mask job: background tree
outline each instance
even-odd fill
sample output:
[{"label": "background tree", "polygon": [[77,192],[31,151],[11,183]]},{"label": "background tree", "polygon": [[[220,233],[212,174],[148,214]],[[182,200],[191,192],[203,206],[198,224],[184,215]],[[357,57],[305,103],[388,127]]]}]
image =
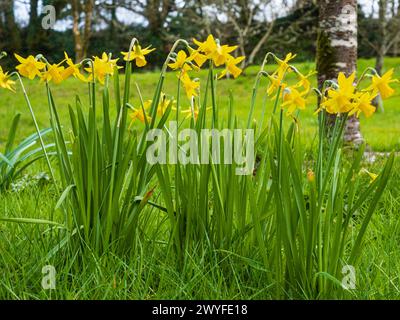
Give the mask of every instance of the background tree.
[{"label": "background tree", "polygon": [[[319,2],[319,28],[317,46],[317,60],[318,82],[320,89],[326,80],[333,80],[337,78],[339,72],[343,72],[347,76],[356,71],[357,57],[357,0],[327,0]],[[348,120],[345,131],[345,141],[356,145],[363,142],[363,138],[360,131],[359,119],[352,115]],[[328,121],[331,125],[334,117],[330,117]]]},{"label": "background tree", "polygon": [[[72,13],[73,21],[73,31],[75,47],[75,57],[76,61],[79,61],[86,57],[87,55],[92,28],[92,21],[94,5],[94,0],[71,0]],[[83,28],[81,29],[80,25],[83,19]]]}]

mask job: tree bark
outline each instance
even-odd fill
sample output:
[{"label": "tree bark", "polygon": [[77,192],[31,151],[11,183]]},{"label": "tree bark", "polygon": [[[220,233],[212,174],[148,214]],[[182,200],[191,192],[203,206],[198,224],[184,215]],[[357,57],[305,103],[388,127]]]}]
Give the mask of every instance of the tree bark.
[{"label": "tree bark", "polygon": [[[71,3],[72,8],[73,24],[73,30],[75,49],[75,58],[76,62],[80,62],[84,58],[88,55],[87,54],[91,33],[91,28],[93,12],[94,2],[93,0],[86,0],[82,7],[80,0],[72,0]],[[83,34],[81,33],[79,25],[82,8],[83,7],[84,21]]]},{"label": "tree bark", "polygon": [[[325,0],[319,2],[319,25],[317,49],[317,60],[318,82],[320,89],[326,80],[333,80],[337,79],[338,73],[343,72],[348,76],[356,71],[357,55],[357,0]],[[344,136],[345,142],[357,145],[363,142],[363,138],[360,131],[359,119],[352,115],[348,120],[346,127]],[[331,116],[327,124],[332,125],[333,121]]]},{"label": "tree bark", "polygon": [[383,66],[384,62],[384,54],[385,56],[387,50],[386,45],[386,17],[387,5],[387,0],[379,0],[379,22],[378,37],[378,41],[375,70],[381,75],[382,73]]}]

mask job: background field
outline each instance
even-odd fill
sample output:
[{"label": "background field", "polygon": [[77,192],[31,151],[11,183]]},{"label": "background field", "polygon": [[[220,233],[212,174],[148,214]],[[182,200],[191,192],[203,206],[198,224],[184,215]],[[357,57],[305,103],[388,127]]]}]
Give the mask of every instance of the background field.
[{"label": "background field", "polygon": [[[384,112],[379,111],[370,119],[361,118],[361,130],[368,144],[376,151],[383,151],[400,150],[400,126],[399,122],[400,102],[400,93],[398,92],[384,102]],[[236,79],[221,80],[218,84],[218,104],[221,112],[227,112],[229,89],[234,93],[234,106],[239,121],[246,121],[249,108],[254,80],[259,67],[255,66],[248,68],[245,74]],[[27,109],[21,89],[17,87],[18,94],[2,90],[0,96],[0,146],[4,143],[8,130],[8,125],[11,121],[17,111],[23,114],[18,137],[22,138],[34,132],[34,126]],[[69,79],[60,86],[53,85],[52,89],[62,118],[68,122],[68,104],[74,104],[74,95],[86,96],[85,87],[78,81],[74,79]],[[41,128],[49,127],[48,110],[44,84],[37,81],[25,81],[26,87]],[[314,138],[317,125],[316,118],[313,114],[316,106],[316,97],[311,94],[307,110],[301,112],[300,124],[306,137],[305,141],[310,141]],[[151,99],[159,76],[157,72],[134,73],[134,81],[138,83],[144,99]],[[164,91],[167,95],[176,96],[177,88],[176,74],[169,71]],[[389,58],[385,58],[385,69],[395,68],[395,78],[400,78],[399,58]],[[358,63],[359,75],[366,67],[374,64],[374,59],[360,59]],[[305,75],[309,71],[315,69],[314,63],[295,64]],[[259,118],[262,113],[261,107],[263,95],[261,89],[258,97],[257,108],[255,112],[255,118]],[[134,105],[140,105],[136,88],[131,89],[131,100]],[[182,108],[187,109],[190,102],[183,96],[182,101]],[[201,71],[199,75],[205,86],[206,71]],[[316,87],[316,81],[314,76],[312,85]],[[271,110],[272,107],[271,100],[268,105]],[[266,88],[266,82],[263,82],[264,88]]]}]

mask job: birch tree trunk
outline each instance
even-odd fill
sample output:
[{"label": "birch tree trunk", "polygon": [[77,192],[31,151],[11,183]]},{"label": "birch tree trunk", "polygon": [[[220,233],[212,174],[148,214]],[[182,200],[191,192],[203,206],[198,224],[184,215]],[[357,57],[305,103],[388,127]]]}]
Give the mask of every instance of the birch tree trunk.
[{"label": "birch tree trunk", "polygon": [[[320,88],[325,80],[333,80],[337,79],[338,73],[343,72],[347,76],[356,71],[357,55],[357,0],[320,0],[319,3],[319,25],[317,49],[317,60],[318,82]],[[359,120],[354,116],[350,116],[345,131],[344,141],[357,146],[363,142],[363,138],[360,132],[360,127]],[[328,121],[330,125],[333,123],[331,117]]]}]

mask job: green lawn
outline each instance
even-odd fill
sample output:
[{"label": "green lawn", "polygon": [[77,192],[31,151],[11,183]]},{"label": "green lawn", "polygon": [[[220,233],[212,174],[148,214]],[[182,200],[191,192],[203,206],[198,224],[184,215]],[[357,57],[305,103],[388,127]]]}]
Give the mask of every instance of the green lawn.
[{"label": "green lawn", "polygon": [[[376,151],[383,151],[400,150],[400,128],[398,120],[398,113],[400,109],[400,90],[395,95],[384,102],[384,113],[378,111],[372,118],[366,119],[361,116],[361,126],[362,132],[368,144]],[[245,74],[234,80],[221,80],[218,84],[218,104],[221,112],[226,112],[228,107],[229,89],[234,93],[234,106],[239,121],[246,121],[249,108],[254,79],[259,67],[250,67]],[[34,126],[27,109],[21,89],[17,87],[17,94],[2,90],[0,96],[0,146],[4,143],[8,130],[7,126],[16,112],[23,113],[19,137],[23,137],[34,132]],[[68,121],[68,103],[73,105],[76,94],[86,98],[86,87],[74,79],[70,79],[57,86],[53,84],[52,88],[61,117]],[[26,87],[41,128],[49,127],[48,110],[44,84],[37,81],[24,80]],[[300,123],[307,139],[313,139],[317,123],[314,113],[316,102],[316,96],[310,95],[308,109],[300,114]],[[133,75],[134,79],[138,84],[144,100],[151,99],[159,76],[158,72],[149,72],[147,73],[137,73]],[[176,73],[169,72],[164,90],[167,95],[176,96],[177,88]],[[385,69],[395,68],[395,77],[400,78],[399,58],[385,58]],[[360,73],[367,67],[374,65],[374,60],[360,59],[358,69]],[[314,63],[302,63],[296,65],[301,72],[306,73],[314,68]],[[262,112],[261,107],[262,99],[261,88],[254,117],[259,118]],[[133,87],[131,93],[133,104],[139,105],[137,89]],[[189,100],[182,97],[182,108],[189,108]],[[203,70],[199,75],[204,84],[207,72]],[[272,100],[267,106],[272,109]],[[262,82],[265,88],[267,82]],[[314,78],[313,85],[317,83]]]}]

